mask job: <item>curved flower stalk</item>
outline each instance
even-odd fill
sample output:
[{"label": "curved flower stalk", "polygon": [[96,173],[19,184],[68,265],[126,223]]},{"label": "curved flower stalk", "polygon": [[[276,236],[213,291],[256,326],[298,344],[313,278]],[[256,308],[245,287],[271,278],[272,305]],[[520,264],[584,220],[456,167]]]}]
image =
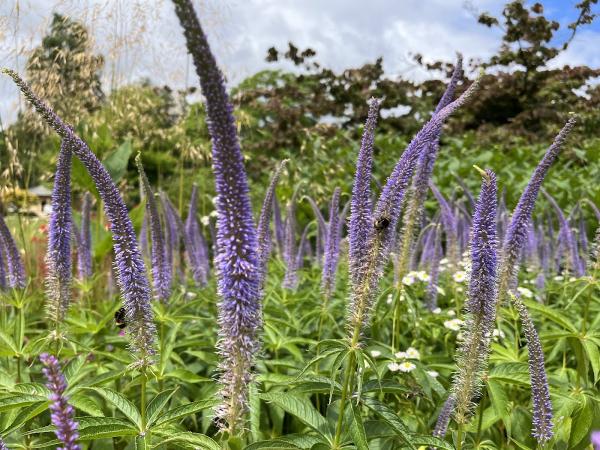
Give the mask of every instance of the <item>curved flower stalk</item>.
[{"label": "curved flower stalk", "polygon": [[296,194],[295,192],[287,207],[286,216],[284,222],[284,231],[285,229],[283,252],[283,259],[286,265],[286,269],[282,285],[283,288],[292,290],[296,288],[298,284],[298,251],[296,248],[296,219],[295,215],[296,211]]},{"label": "curved flower stalk", "polygon": [[502,249],[502,255],[499,273],[499,291],[498,302],[502,301],[515,281],[518,273],[518,260],[527,236],[528,226],[542,182],[558,155],[568,136],[574,127],[577,119],[573,116],[568,121],[556,137],[533,173],[527,186],[523,192],[513,213],[505,234]]},{"label": "curved flower stalk", "polygon": [[163,302],[167,301],[171,294],[172,276],[171,267],[166,258],[165,240],[161,224],[158,206],[153,192],[141,161],[141,155],[139,152],[135,159],[138,170],[143,191],[145,195],[147,216],[149,224],[151,240],[151,258],[153,282],[155,294],[157,299]]},{"label": "curved flower stalk", "polygon": [[272,242],[270,224],[273,213],[273,209],[275,198],[275,190],[285,166],[289,160],[285,159],[279,165],[272,177],[264,198],[257,226],[258,253],[260,276],[260,281],[261,287],[264,286],[264,282],[266,277],[267,267],[268,261],[271,251]]},{"label": "curved flower stalk", "polygon": [[325,249],[322,274],[321,289],[326,299],[329,298],[332,292],[335,288],[336,272],[339,259],[340,230],[339,223],[339,203],[341,190],[338,186],[334,191],[330,206],[329,215],[329,222],[327,226],[327,233],[325,243]]},{"label": "curved flower stalk", "polygon": [[58,158],[51,201],[52,209],[49,220],[46,260],[48,271],[46,278],[46,284],[48,300],[46,306],[48,317],[58,326],[63,321],[69,306],[71,294],[72,269],[71,246],[72,217],[71,202],[71,173],[72,156],[71,143],[66,139],[62,142]]},{"label": "curved flower stalk", "polygon": [[[441,127],[438,136],[432,140],[431,144],[421,154],[418,161],[414,178],[412,179],[411,192],[403,217],[403,225],[399,248],[397,269],[398,286],[401,286],[401,280],[409,269],[410,255],[414,253],[415,235],[423,211],[423,207],[429,188],[429,184],[439,149],[439,141],[441,134]],[[434,112],[434,115],[450,103],[453,99],[457,84],[462,74],[462,57],[459,53],[457,62],[450,81],[445,91]]]},{"label": "curved flower stalk", "polygon": [[0,213],[0,236],[5,254],[8,277],[8,286],[11,288],[25,288],[26,282],[25,270],[22,259],[15,241],[9,229],[4,220],[3,216]]},{"label": "curved flower stalk", "polygon": [[356,345],[360,336],[365,330],[370,322],[370,312],[384,264],[389,256],[389,249],[393,239],[406,189],[409,183],[419,156],[438,136],[445,120],[461,106],[467,102],[478,88],[479,78],[456,100],[443,108],[419,131],[403,153],[383,187],[375,208],[371,211],[370,192],[370,182],[372,159],[372,146],[361,146],[355,177],[349,230],[350,242],[351,296],[348,312],[347,326],[352,342]]},{"label": "curved flower stalk", "polygon": [[542,189],[542,192],[554,210],[558,218],[559,224],[559,232],[558,237],[562,244],[566,249],[568,255],[567,259],[568,263],[568,269],[575,275],[579,277],[584,276],[585,269],[580,259],[578,249],[577,242],[569,223],[560,207],[556,202],[552,196]]},{"label": "curved flower stalk", "polygon": [[86,192],[83,197],[81,219],[80,239],[78,239],[79,246],[78,253],[78,273],[80,278],[84,279],[92,276],[91,234],[91,210],[93,198],[90,192]]},{"label": "curved flower stalk", "polygon": [[76,442],[79,437],[78,430],[78,423],[74,420],[75,412],[74,408],[68,403],[68,397],[64,394],[67,388],[67,384],[59,363],[55,356],[45,353],[40,355],[40,359],[44,366],[42,371],[47,381],[46,385],[51,392],[49,398],[51,402],[50,406],[52,423],[56,428],[55,434],[59,440],[63,443],[64,447],[58,447],[57,450],[81,450],[81,448]]},{"label": "curved flower stalk", "polygon": [[528,344],[528,353],[529,369],[531,384],[531,394],[533,406],[532,434],[540,444],[543,444],[552,438],[553,434],[553,425],[552,420],[553,416],[548,383],[544,365],[544,356],[543,351],[538,334],[526,308],[521,299],[511,294],[511,299],[518,312],[522,326],[522,330]]},{"label": "curved flower stalk", "polygon": [[118,281],[126,311],[131,349],[137,358],[136,365],[146,366],[152,363],[152,358],[155,353],[154,344],[155,329],[150,301],[150,290],[145,267],[137,241],[133,226],[122,198],[109,173],[83,140],[75,134],[71,126],[66,124],[43,102],[33,93],[28,85],[13,71],[3,69],[20,88],[24,95],[46,122],[50,126],[64,139],[70,143],[72,151],[81,161],[94,181],[104,203],[105,213],[111,225]]},{"label": "curved flower stalk", "polygon": [[487,366],[490,349],[490,341],[495,321],[497,290],[498,247],[496,221],[497,213],[497,196],[496,175],[487,169],[483,174],[484,179],[474,213],[470,246],[471,268],[468,297],[465,307],[466,318],[463,330],[464,338],[458,350],[457,359],[458,370],[454,378],[451,390],[455,403],[454,417],[460,427],[468,422],[473,405],[472,401],[477,395],[481,386],[482,378]]},{"label": "curved flower stalk", "polygon": [[261,290],[257,235],[252,213],[247,179],[236,131],[233,109],[226,91],[223,76],[217,65],[199,21],[190,0],[174,0],[175,11],[183,28],[188,50],[192,56],[206,102],[209,132],[212,142],[212,155],[217,197],[217,249],[216,262],[219,294],[221,298],[219,305],[219,341],[218,346],[221,356],[220,394],[223,400],[217,411],[221,429],[235,435],[241,430],[248,407],[248,392],[255,357],[260,347],[259,335],[262,325],[260,296]]}]

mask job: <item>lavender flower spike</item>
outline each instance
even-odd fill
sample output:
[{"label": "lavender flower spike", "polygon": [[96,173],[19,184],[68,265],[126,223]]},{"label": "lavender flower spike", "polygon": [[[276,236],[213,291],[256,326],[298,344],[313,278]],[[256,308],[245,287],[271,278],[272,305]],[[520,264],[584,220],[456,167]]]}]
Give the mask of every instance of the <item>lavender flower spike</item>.
[{"label": "lavender flower spike", "polygon": [[499,292],[498,301],[502,301],[517,276],[518,268],[517,263],[527,236],[529,223],[542,182],[558,155],[569,134],[575,126],[576,119],[573,115],[567,122],[557,136],[536,168],[527,186],[523,192],[515,209],[505,235],[502,250],[502,257],[499,274]]},{"label": "lavender flower spike", "polygon": [[356,170],[352,192],[349,225],[349,256],[350,274],[354,284],[358,284],[360,269],[366,261],[367,253],[365,249],[365,243],[369,236],[372,225],[372,197],[371,182],[373,158],[374,133],[381,101],[372,97],[369,104],[369,110],[356,165]]},{"label": "lavender flower spike", "polygon": [[56,427],[55,433],[57,437],[64,445],[63,447],[58,447],[57,450],[81,450],[81,447],[75,442],[79,437],[77,430],[78,424],[74,419],[75,410],[68,402],[68,398],[65,394],[67,387],[65,378],[61,371],[60,365],[56,357],[45,353],[40,355],[40,359],[45,367],[42,370],[47,382],[46,386],[50,389],[51,393],[49,397],[51,401],[50,407],[52,424]]},{"label": "lavender flower spike", "polygon": [[458,370],[453,381],[452,394],[456,401],[454,416],[458,424],[467,424],[472,408],[472,399],[477,395],[482,383],[482,377],[486,369],[490,350],[490,342],[496,314],[498,250],[496,225],[497,207],[497,196],[496,175],[487,169],[483,174],[484,179],[474,213],[470,246],[471,262],[471,274],[467,301],[465,305],[466,318],[463,330],[464,336],[457,355]]},{"label": "lavender flower spike", "polygon": [[544,365],[544,356],[543,351],[538,334],[524,304],[517,296],[511,295],[512,301],[519,314],[523,332],[526,338],[528,345],[529,359],[529,367],[531,386],[533,407],[532,434],[541,445],[547,442],[553,435],[553,425],[552,420],[553,416],[548,383]]},{"label": "lavender flower spike", "polygon": [[273,212],[274,199],[275,189],[285,166],[289,160],[285,159],[280,164],[271,178],[270,184],[265,194],[261,211],[259,217],[257,228],[258,252],[260,276],[260,281],[262,287],[266,276],[268,259],[270,255],[272,242],[271,238],[270,223]]},{"label": "lavender flower spike", "polygon": [[198,194],[198,188],[197,184],[193,184],[188,210],[188,213],[184,227],[184,231],[187,238],[186,243],[192,247],[186,250],[191,264],[193,276],[197,284],[201,286],[206,284],[208,275],[208,263],[204,239],[201,233],[199,224],[196,217],[197,212]]},{"label": "lavender flower spike", "polygon": [[83,197],[81,216],[81,224],[78,254],[78,273],[80,278],[84,279],[92,276],[91,234],[91,225],[90,225],[92,201],[92,195],[88,192],[86,192]]},{"label": "lavender flower spike", "polygon": [[3,440],[2,439],[1,437],[0,440],[0,450],[8,450],[8,446],[7,448]]},{"label": "lavender flower spike", "polygon": [[155,353],[154,344],[155,329],[150,301],[150,290],[145,267],[133,227],[126,207],[109,173],[83,140],[75,134],[71,126],[65,123],[43,102],[33,93],[28,85],[13,71],[4,68],[4,72],[11,76],[26,97],[46,122],[64,139],[68,140],[72,147],[72,151],[81,161],[94,181],[104,203],[106,217],[110,221],[118,280],[126,311],[131,350],[137,357],[136,366],[146,366],[152,363],[152,358]]},{"label": "lavender flower spike", "polygon": [[220,393],[223,401],[217,412],[221,429],[235,435],[241,430],[248,405],[248,389],[255,357],[260,347],[258,335],[262,327],[260,295],[260,273],[258,255],[258,241],[252,213],[247,179],[237,135],[233,109],[226,91],[223,76],[217,65],[190,0],[174,0],[175,11],[184,30],[188,49],[192,56],[206,102],[209,134],[212,140],[212,151],[217,197],[217,251],[216,260],[219,294],[221,298],[219,305],[219,348],[221,355]]},{"label": "lavender flower spike", "polygon": [[141,160],[141,155],[139,152],[135,159],[144,193],[146,198],[146,209],[150,226],[152,271],[154,288],[157,299],[166,303],[171,293],[171,265],[166,261],[165,239],[161,225],[158,207],[155,197],[143,167]]},{"label": "lavender flower spike", "polygon": [[57,324],[64,319],[70,302],[72,270],[71,249],[71,234],[72,222],[71,199],[71,181],[70,177],[72,156],[71,143],[65,139],[62,143],[58,159],[52,195],[52,210],[49,221],[48,242],[46,261],[48,268],[48,273],[46,281],[48,299],[47,306],[48,317]]},{"label": "lavender flower spike", "polygon": [[6,290],[7,286],[6,275],[6,271],[4,257],[4,249],[2,240],[0,237],[0,291]]},{"label": "lavender flower spike", "polygon": [[26,279],[24,266],[17,245],[6,224],[2,215],[0,213],[0,237],[5,253],[8,271],[8,285],[12,288],[24,288],[26,285]]},{"label": "lavender flower spike", "polygon": [[437,419],[436,424],[432,433],[433,437],[443,438],[447,431],[450,420],[456,404],[456,400],[452,394],[450,394],[444,403],[440,412]]},{"label": "lavender flower spike", "polygon": [[329,220],[326,237],[324,258],[321,285],[321,289],[326,299],[329,298],[332,292],[335,288],[336,273],[339,257],[340,232],[339,221],[339,203],[341,191],[339,187],[335,189],[331,202],[329,213]]}]

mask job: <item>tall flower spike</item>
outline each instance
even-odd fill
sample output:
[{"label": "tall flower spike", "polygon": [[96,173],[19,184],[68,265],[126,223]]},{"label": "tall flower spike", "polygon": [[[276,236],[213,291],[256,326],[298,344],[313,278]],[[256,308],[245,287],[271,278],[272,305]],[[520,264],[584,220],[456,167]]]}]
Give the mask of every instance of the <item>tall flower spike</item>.
[{"label": "tall flower spike", "polygon": [[151,252],[153,283],[156,296],[159,300],[165,302],[169,299],[171,292],[171,284],[172,278],[171,267],[166,260],[165,239],[161,225],[158,205],[142,164],[140,152],[135,159],[146,201],[146,210],[149,224],[151,239]]},{"label": "tall flower spike", "polygon": [[434,437],[443,438],[447,431],[450,420],[456,404],[456,400],[452,394],[450,394],[444,403],[439,414],[432,434]]},{"label": "tall flower spike", "polygon": [[3,241],[0,237],[0,291],[7,289],[6,270],[4,255],[4,250]]},{"label": "tall flower spike", "polygon": [[449,203],[439,191],[432,182],[430,185],[431,190],[439,204],[441,209],[441,220],[444,226],[445,232],[447,239],[447,257],[452,265],[455,267],[458,263],[459,258],[458,233],[458,225],[456,217]]},{"label": "tall flower spike", "polygon": [[511,295],[512,301],[518,312],[522,326],[522,330],[528,344],[528,356],[531,385],[531,394],[533,406],[532,434],[541,445],[547,442],[553,435],[553,425],[552,420],[553,416],[548,383],[544,365],[544,356],[543,351],[538,334],[525,306],[518,296]]},{"label": "tall flower spike", "polygon": [[427,122],[414,138],[403,153],[383,187],[373,213],[370,215],[370,204],[364,196],[371,191],[365,188],[370,172],[359,157],[353,190],[354,195],[357,183],[364,188],[358,189],[357,207],[351,213],[350,226],[351,258],[354,262],[350,263],[352,288],[348,312],[347,328],[353,336],[357,330],[362,334],[370,322],[371,307],[377,291],[378,284],[382,274],[383,266],[389,256],[389,248],[394,236],[405,192],[413,173],[418,156],[437,137],[444,122],[449,116],[468,101],[477,90],[479,83],[478,78],[458,99],[443,108]]},{"label": "tall flower spike", "polygon": [[19,250],[13,237],[1,214],[0,215],[0,237],[5,253],[8,276],[8,286],[12,288],[24,288],[26,285],[26,279],[24,266],[20,255]]},{"label": "tall flower spike", "polygon": [[442,257],[441,234],[441,228],[439,224],[436,224],[434,230],[433,249],[432,256],[430,260],[430,277],[426,292],[427,304],[428,310],[433,311],[437,306],[438,286],[440,267],[440,262]]},{"label": "tall flower spike", "polygon": [[86,192],[83,197],[81,216],[81,221],[80,238],[78,241],[80,245],[78,251],[78,273],[80,278],[83,279],[88,278],[92,276],[91,235],[91,218],[92,196],[90,192]]},{"label": "tall flower spike", "polygon": [[575,126],[576,119],[573,115],[568,121],[556,137],[533,173],[527,186],[523,192],[513,213],[505,235],[502,247],[502,259],[499,274],[499,293],[498,300],[502,301],[516,278],[518,271],[518,260],[527,236],[528,227],[541,185],[550,168],[556,159],[569,134]]},{"label": "tall flower spike", "polygon": [[371,181],[373,161],[373,149],[377,119],[381,102],[380,100],[374,98],[370,99],[368,117],[364,128],[360,150],[358,156],[352,194],[348,233],[350,273],[353,283],[358,284],[360,269],[364,264],[368,253],[367,242],[373,222],[372,215],[372,198]]},{"label": "tall flower spike", "polygon": [[252,213],[247,179],[237,135],[233,109],[227,94],[223,77],[212,54],[206,37],[190,0],[174,0],[175,11],[183,28],[188,50],[192,56],[206,102],[209,134],[212,140],[212,151],[217,197],[217,250],[216,263],[220,298],[219,309],[220,340],[218,345],[221,355],[220,393],[223,401],[217,412],[221,428],[234,435],[241,429],[248,406],[248,392],[255,356],[260,347],[259,335],[262,325],[260,295],[260,277],[257,236]]},{"label": "tall flower spike", "polygon": [[58,439],[63,443],[64,447],[58,447],[57,450],[81,450],[81,448],[76,442],[79,437],[78,430],[78,423],[74,420],[75,412],[74,408],[68,403],[68,397],[64,394],[67,388],[67,384],[59,363],[55,356],[45,353],[40,355],[40,359],[44,366],[42,371],[47,381],[46,385],[51,392],[49,398],[51,402],[50,407],[52,424],[56,427],[55,433]]},{"label": "tall flower spike", "polygon": [[484,179],[474,213],[470,246],[471,264],[471,274],[467,301],[465,305],[466,318],[463,330],[464,337],[457,354],[457,362],[458,370],[454,378],[451,390],[456,402],[455,409],[455,418],[458,424],[467,424],[473,406],[472,401],[477,395],[481,386],[482,378],[487,366],[490,349],[490,342],[495,320],[495,309],[497,294],[497,281],[498,251],[496,219],[497,215],[497,196],[496,175],[487,169],[483,174]]},{"label": "tall flower spike", "polygon": [[175,257],[177,257],[177,264],[180,264],[179,257],[179,247],[180,239],[176,220],[173,216],[173,212],[170,206],[170,202],[164,192],[159,193],[165,226],[165,257],[168,265],[169,264],[171,273],[173,273],[173,269],[175,262]]},{"label": "tall flower spike", "polygon": [[263,287],[267,271],[267,265],[271,250],[272,241],[271,236],[270,224],[273,213],[274,198],[275,190],[284,168],[288,161],[287,159],[281,162],[275,171],[272,177],[264,198],[262,208],[259,217],[257,228],[258,253],[260,276],[260,283]]},{"label": "tall flower spike", "polygon": [[283,257],[286,267],[284,278],[282,283],[282,287],[292,290],[296,288],[298,284],[298,276],[297,272],[298,268],[298,250],[296,247],[296,202],[297,189],[290,200],[286,209],[286,216],[284,222],[284,228],[285,232],[284,236]]},{"label": "tall flower spike", "polygon": [[197,284],[202,286],[206,284],[208,276],[208,264],[207,255],[205,249],[206,244],[202,235],[199,224],[197,220],[198,186],[193,184],[187,216],[185,224],[185,232],[188,238],[188,242],[192,247],[188,252],[188,256],[192,264],[192,270],[194,278]]},{"label": "tall flower spike", "polygon": [[336,274],[339,257],[340,231],[339,222],[339,203],[341,190],[338,186],[334,192],[331,202],[329,212],[329,222],[327,228],[327,233],[325,243],[325,249],[322,274],[321,289],[325,297],[329,298],[335,289]]},{"label": "tall flower spike", "polygon": [[314,200],[309,196],[304,197],[308,200],[315,217],[317,224],[316,247],[316,255],[318,264],[322,264],[322,260],[323,256],[327,232],[327,225],[325,220],[318,206]]},{"label": "tall flower spike", "polygon": [[137,358],[136,364],[142,366],[151,364],[155,351],[154,346],[155,328],[150,301],[150,290],[145,267],[138,244],[133,226],[122,198],[109,173],[83,140],[75,134],[71,126],[66,124],[42,101],[33,93],[28,85],[13,71],[4,68],[5,73],[12,77],[25,96],[43,118],[60,136],[71,144],[72,151],[84,165],[93,180],[104,203],[105,213],[110,223],[119,285],[122,295],[127,318],[131,349]]},{"label": "tall flower spike", "polygon": [[49,218],[48,241],[46,260],[48,271],[46,281],[48,301],[47,308],[48,317],[57,324],[63,321],[70,303],[72,271],[71,246],[72,217],[71,202],[71,174],[72,156],[71,143],[65,139],[62,143],[58,158],[52,195],[52,211]]}]

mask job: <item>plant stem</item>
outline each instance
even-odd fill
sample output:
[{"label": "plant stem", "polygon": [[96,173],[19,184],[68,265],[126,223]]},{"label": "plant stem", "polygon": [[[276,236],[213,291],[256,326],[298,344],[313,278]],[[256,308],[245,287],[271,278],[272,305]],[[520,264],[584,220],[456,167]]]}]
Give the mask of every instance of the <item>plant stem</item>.
[{"label": "plant stem", "polygon": [[462,424],[458,424],[457,435],[456,450],[461,450],[462,448],[463,430],[463,426]]},{"label": "plant stem", "polygon": [[345,407],[348,395],[348,392],[351,387],[351,383],[352,377],[355,371],[356,356],[355,354],[356,348],[360,334],[360,328],[357,324],[354,329],[351,344],[351,351],[349,359],[346,366],[340,401],[339,415],[336,426],[336,430],[333,444],[333,448],[335,449],[339,448],[339,443],[341,438]]}]

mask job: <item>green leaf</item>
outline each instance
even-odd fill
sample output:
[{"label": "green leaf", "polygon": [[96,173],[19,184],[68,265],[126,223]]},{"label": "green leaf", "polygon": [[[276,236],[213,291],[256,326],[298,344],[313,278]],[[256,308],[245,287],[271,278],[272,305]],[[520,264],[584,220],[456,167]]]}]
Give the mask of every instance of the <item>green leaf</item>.
[{"label": "green leaf", "polygon": [[287,412],[291,414],[316,431],[322,436],[327,438],[331,437],[327,420],[317,411],[308,399],[294,396],[290,394],[280,393],[265,393],[260,395],[261,399],[267,402],[273,403]]},{"label": "green leaf", "polygon": [[147,425],[149,428],[158,417],[161,413],[163,409],[169,401],[173,394],[175,393],[176,389],[169,389],[161,392],[154,397],[148,404],[146,413],[147,415]]},{"label": "green leaf", "polygon": [[596,344],[589,340],[585,339],[585,336],[581,338],[583,346],[591,365],[594,376],[594,384],[598,382],[600,374],[600,353]]},{"label": "green leaf", "polygon": [[180,368],[168,373],[163,376],[166,378],[173,378],[189,383],[195,383],[208,382],[212,380],[209,378],[203,377],[196,374],[188,370]]},{"label": "green leaf", "polygon": [[102,162],[116,184],[121,179],[126,172],[128,164],[132,151],[131,141],[126,141],[114,151],[105,157]]},{"label": "green leaf", "polygon": [[17,356],[19,353],[17,346],[12,337],[5,333],[4,331],[0,330],[0,356],[4,356],[9,357]]},{"label": "green leaf", "polygon": [[221,446],[208,436],[201,434],[189,432],[180,432],[161,441],[153,447],[155,448],[168,443],[172,443],[180,445],[185,448],[196,449],[217,450],[221,450]]},{"label": "green leaf", "polygon": [[180,419],[192,414],[194,414],[205,409],[211,408],[219,404],[219,400],[215,399],[207,400],[189,403],[189,404],[180,406],[166,412],[157,418],[154,424],[154,428],[158,427],[163,425]]},{"label": "green leaf", "polygon": [[112,404],[126,416],[132,423],[138,427],[138,430],[142,431],[142,420],[141,415],[135,405],[123,395],[111,389],[94,387],[88,387],[87,389],[95,391]]},{"label": "green leaf", "polygon": [[575,333],[577,332],[577,327],[570,322],[565,318],[565,314],[560,313],[543,304],[533,301],[527,301],[523,303],[525,303],[528,309],[533,310],[538,312],[542,315],[560,326],[565,329]]},{"label": "green leaf", "polygon": [[47,410],[48,405],[45,401],[44,403],[35,403],[20,410],[16,416],[9,425],[6,429],[2,430],[2,435],[8,435],[13,432],[17,430],[27,422],[38,415]]},{"label": "green leaf", "polygon": [[85,393],[79,391],[69,397],[69,403],[74,407],[93,417],[103,417],[104,415],[102,410],[94,400],[90,396]]},{"label": "green leaf", "polygon": [[445,440],[431,436],[412,434],[411,438],[413,445],[432,447],[441,449],[446,450],[453,450],[456,448],[452,444],[445,441]]},{"label": "green leaf", "polygon": [[584,400],[584,404],[573,419],[573,424],[569,441],[569,448],[575,448],[583,439],[587,437],[590,431],[592,423],[594,419],[594,410],[592,402],[585,396],[582,396]]},{"label": "green leaf", "polygon": [[0,412],[5,412],[17,408],[28,406],[38,402],[48,402],[47,398],[35,395],[23,394],[13,395],[0,399]]},{"label": "green leaf", "polygon": [[527,364],[523,363],[506,363],[502,364],[498,364],[489,371],[488,379],[498,381],[502,383],[507,383],[517,385],[526,386],[530,386],[530,379]]},{"label": "green leaf", "polygon": [[353,440],[357,450],[369,450],[367,438],[363,422],[358,409],[353,403],[351,403],[352,421],[351,420],[350,430]]},{"label": "green leaf", "polygon": [[[101,439],[123,436],[132,436],[136,435],[140,432],[135,428],[126,420],[112,417],[75,417],[79,425],[78,431],[79,433],[79,440],[83,441]],[[29,431],[25,435],[47,433],[54,432],[55,427],[51,425]]]},{"label": "green leaf", "polygon": [[364,398],[362,403],[379,416],[396,431],[396,432],[406,443],[411,449],[416,450],[416,447],[412,444],[409,430],[393,410],[386,405],[373,398]]}]

